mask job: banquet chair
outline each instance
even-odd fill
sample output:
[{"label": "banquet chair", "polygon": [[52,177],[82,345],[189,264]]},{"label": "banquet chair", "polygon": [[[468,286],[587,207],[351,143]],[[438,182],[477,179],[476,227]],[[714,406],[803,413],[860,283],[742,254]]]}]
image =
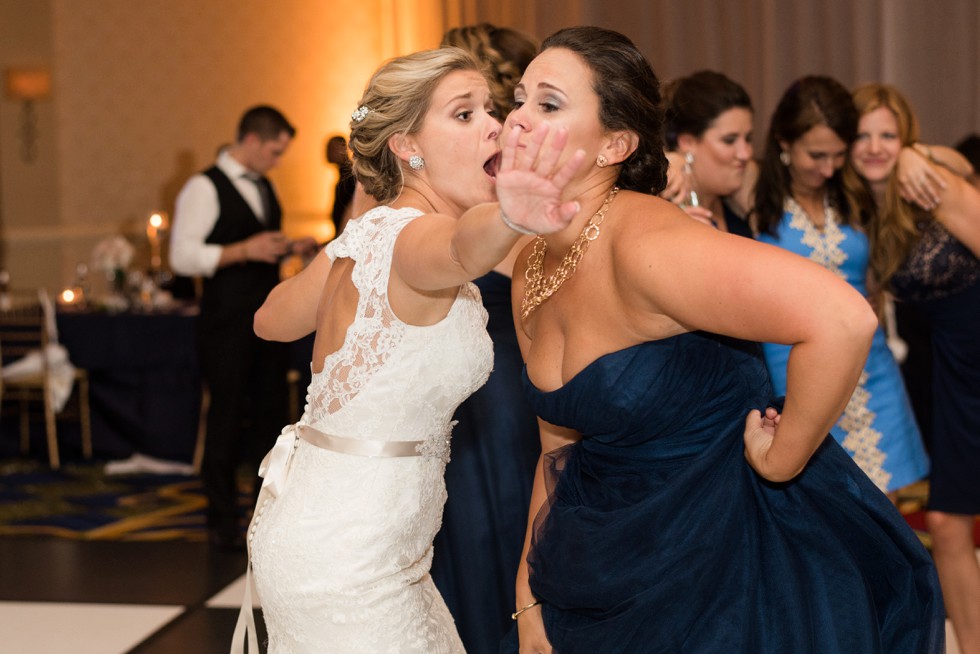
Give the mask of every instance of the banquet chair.
[{"label": "banquet chair", "polygon": [[2,401],[5,408],[15,406],[19,420],[20,452],[25,455],[29,452],[31,418],[39,412],[44,421],[50,468],[57,469],[61,466],[57,434],[57,419],[62,418],[77,418],[80,424],[82,454],[85,459],[92,459],[92,444],[88,379],[87,371],[71,366],[65,358],[60,362],[63,368],[71,371],[69,397],[59,409],[56,405],[52,368],[58,363],[56,359],[61,350],[49,346],[56,345],[53,310],[44,290],[8,291],[0,298],[0,375],[3,385]]}]

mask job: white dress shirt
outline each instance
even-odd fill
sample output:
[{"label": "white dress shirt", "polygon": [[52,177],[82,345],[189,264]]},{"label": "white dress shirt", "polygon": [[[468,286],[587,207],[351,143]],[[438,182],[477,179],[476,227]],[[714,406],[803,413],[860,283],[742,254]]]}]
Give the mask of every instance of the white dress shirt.
[{"label": "white dress shirt", "polygon": [[[220,209],[217,191],[211,180],[200,172],[189,179],[176,198],[174,219],[171,234],[169,259],[172,270],[180,275],[212,277],[217,269],[223,246],[204,242],[218,221]],[[260,192],[254,180],[256,176],[227,152],[223,150],[215,164],[228,178],[261,221],[265,220]]]}]

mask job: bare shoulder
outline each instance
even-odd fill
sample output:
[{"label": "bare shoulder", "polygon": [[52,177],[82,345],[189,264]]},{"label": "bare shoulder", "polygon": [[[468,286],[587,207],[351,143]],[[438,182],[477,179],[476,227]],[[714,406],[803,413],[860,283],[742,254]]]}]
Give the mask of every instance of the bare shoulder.
[{"label": "bare shoulder", "polygon": [[646,260],[661,251],[676,247],[679,241],[692,242],[712,230],[692,219],[674,204],[655,196],[633,192],[623,192],[620,203],[613,217],[616,226],[612,230],[614,241],[614,253],[619,263],[634,263],[633,258],[638,256]]}]

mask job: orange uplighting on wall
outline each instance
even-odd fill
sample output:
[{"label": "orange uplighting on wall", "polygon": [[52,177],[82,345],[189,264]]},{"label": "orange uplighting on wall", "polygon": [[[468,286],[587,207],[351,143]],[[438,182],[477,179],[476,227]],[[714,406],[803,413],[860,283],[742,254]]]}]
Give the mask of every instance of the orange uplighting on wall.
[{"label": "orange uplighting on wall", "polygon": [[30,101],[44,99],[50,95],[51,85],[51,76],[49,70],[38,68],[25,68],[21,69],[13,68],[5,70],[5,83],[6,93],[8,97],[15,100]]}]

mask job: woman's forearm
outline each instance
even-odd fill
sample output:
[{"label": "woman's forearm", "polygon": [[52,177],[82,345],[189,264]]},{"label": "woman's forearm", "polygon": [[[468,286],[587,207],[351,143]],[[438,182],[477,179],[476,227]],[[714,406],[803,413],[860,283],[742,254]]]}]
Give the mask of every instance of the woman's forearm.
[{"label": "woman's forearm", "polygon": [[543,505],[547,496],[543,478],[543,468],[544,454],[542,453],[535,468],[535,474],[529,506],[526,534],[516,578],[516,604],[515,611],[537,601],[530,590],[527,560],[533,535],[533,526],[538,513]]},{"label": "woman's forearm", "polygon": [[878,320],[866,302],[862,308],[856,306],[849,317],[839,317],[836,324],[818,332],[812,340],[796,344],[791,350],[787,370],[787,389],[785,402],[772,444],[766,455],[762,475],[773,481],[787,481],[797,475],[843,413],[860,378]]}]

